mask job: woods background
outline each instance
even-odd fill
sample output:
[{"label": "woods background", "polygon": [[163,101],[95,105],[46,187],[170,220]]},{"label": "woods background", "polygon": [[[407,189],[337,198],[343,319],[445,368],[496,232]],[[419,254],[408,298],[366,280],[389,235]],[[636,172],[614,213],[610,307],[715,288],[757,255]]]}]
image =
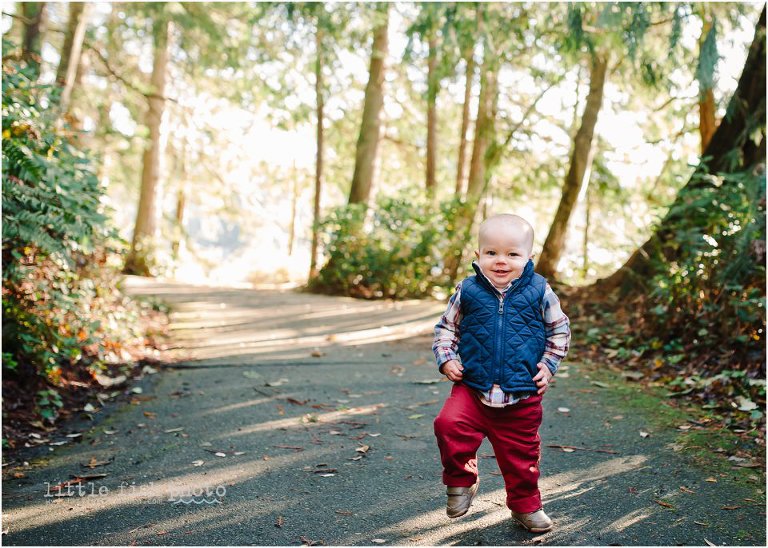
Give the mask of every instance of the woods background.
[{"label": "woods background", "polygon": [[469,267],[477,223],[493,212],[518,212],[534,224],[537,270],[561,286],[582,352],[636,371],[642,377],[699,400],[748,435],[764,439],[765,361],[765,12],[763,3],[175,3],[19,3],[3,7],[3,365],[6,400],[30,422],[58,420],[66,397],[112,367],[131,373],[153,340],[141,319],[163,310],[160,302],[128,300],[120,291],[121,274],[160,276],[204,283],[292,283],[315,291],[369,298],[444,298]]}]

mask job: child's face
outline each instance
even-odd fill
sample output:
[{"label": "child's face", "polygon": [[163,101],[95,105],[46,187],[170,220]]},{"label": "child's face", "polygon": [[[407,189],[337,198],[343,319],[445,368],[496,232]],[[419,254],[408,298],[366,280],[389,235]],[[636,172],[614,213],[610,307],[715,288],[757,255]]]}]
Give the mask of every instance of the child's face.
[{"label": "child's face", "polygon": [[491,229],[486,231],[481,235],[479,243],[480,247],[475,253],[480,267],[485,275],[497,289],[503,289],[512,281],[520,276],[528,261],[532,256],[530,239],[524,232],[512,225],[504,223],[498,223]]}]

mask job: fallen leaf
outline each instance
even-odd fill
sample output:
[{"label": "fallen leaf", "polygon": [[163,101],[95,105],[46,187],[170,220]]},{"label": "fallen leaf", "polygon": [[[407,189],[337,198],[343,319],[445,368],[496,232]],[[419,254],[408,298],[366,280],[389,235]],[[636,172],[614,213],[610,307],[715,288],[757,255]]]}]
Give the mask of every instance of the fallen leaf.
[{"label": "fallen leaf", "polygon": [[565,407],[558,407],[557,410],[558,412],[563,413],[569,413],[570,411],[570,409]]},{"label": "fallen leaf", "polygon": [[352,516],[353,514],[353,512],[344,510],[336,510],[335,513],[342,515],[348,516]]},{"label": "fallen leaf", "polygon": [[319,477],[332,477],[336,475],[335,473],[323,473],[325,474],[320,474]]},{"label": "fallen leaf", "polygon": [[88,412],[94,412],[98,410],[90,403],[88,403],[84,406],[83,411]]},{"label": "fallen leaf", "polygon": [[650,434],[649,433],[644,431],[639,431],[640,435],[642,438],[646,438],[650,436]]},{"label": "fallen leaf", "polygon": [[343,432],[336,430],[331,430],[327,433],[330,435],[342,435],[343,433]]},{"label": "fallen leaf", "polygon": [[294,398],[288,397],[290,398],[286,398],[286,401],[294,405],[304,405],[310,401],[311,400],[298,400]]},{"label": "fallen leaf", "polygon": [[573,448],[568,447],[565,447],[561,448],[562,451],[567,453],[571,453],[575,451]]},{"label": "fallen leaf", "polygon": [[226,454],[222,452],[215,452],[214,455],[220,457],[226,457]]},{"label": "fallen leaf", "polygon": [[743,396],[738,396],[737,398],[738,406],[738,410],[743,411],[751,411],[757,409],[758,405],[749,399]]},{"label": "fallen leaf", "polygon": [[387,542],[385,539],[381,539],[377,538],[376,539],[372,539],[372,542],[375,544],[383,544]]},{"label": "fallen leaf", "polygon": [[370,448],[370,446],[368,445],[363,445],[361,446],[356,448],[356,452],[363,453],[363,454],[367,453]]},{"label": "fallen leaf", "polygon": [[84,434],[80,433],[70,433],[72,434],[68,434],[64,437],[71,438],[78,438],[82,436]]},{"label": "fallen leaf", "polygon": [[141,394],[143,393],[143,389],[140,387],[136,386],[131,389],[131,392],[135,394]]},{"label": "fallen leaf", "polygon": [[283,516],[278,516],[275,523],[275,527],[282,528],[285,522],[285,520]]},{"label": "fallen leaf", "polygon": [[102,461],[98,461],[95,457],[92,457],[87,464],[85,464],[81,463],[81,466],[93,469],[94,468],[98,466],[102,466],[106,465],[111,464],[111,460]]},{"label": "fallen leaf", "polygon": [[148,411],[144,411],[143,414],[148,418],[155,419],[157,415],[156,414],[155,412]]},{"label": "fallen leaf", "polygon": [[310,355],[313,357],[321,357],[325,355],[325,353],[319,350],[313,350]]},{"label": "fallen leaf", "polygon": [[693,521],[693,523],[701,526],[708,527],[709,525],[708,523],[697,521]]},{"label": "fallen leaf", "polygon": [[303,535],[299,537],[302,543],[302,544],[308,546],[323,545],[325,544],[323,540],[317,541],[310,540],[310,539]]},{"label": "fallen leaf", "polygon": [[381,436],[381,433],[368,433],[367,435],[371,437],[377,437]]},{"label": "fallen leaf", "polygon": [[709,539],[704,538],[704,540],[708,546],[715,546],[717,545],[713,543],[708,540]]},{"label": "fallen leaf", "polygon": [[411,415],[407,418],[413,420],[421,418],[425,416],[424,414],[415,414]]},{"label": "fallen leaf", "polygon": [[114,430],[106,430],[106,429],[102,432],[107,435],[113,435],[118,431]]},{"label": "fallen leaf", "polygon": [[599,381],[591,381],[590,384],[602,388],[610,388],[610,385]]},{"label": "fallen leaf", "polygon": [[164,430],[165,433],[171,433],[180,432],[184,430],[184,427],[180,427],[176,428],[168,429]]},{"label": "fallen leaf", "polygon": [[304,451],[304,447],[295,446],[283,445],[273,445],[273,447],[278,448],[287,449],[291,449],[298,452],[303,451]]},{"label": "fallen leaf", "polygon": [[733,510],[741,508],[741,506],[737,505],[732,505],[728,506],[724,506],[720,508],[723,510]]},{"label": "fallen leaf", "polygon": [[655,502],[661,506],[665,507],[666,508],[675,508],[674,505],[668,502],[662,500],[654,499],[654,503]]},{"label": "fallen leaf", "polygon": [[691,427],[691,425],[687,424],[682,424],[684,425],[679,425],[678,428],[680,430],[684,430],[682,431],[689,430]]},{"label": "fallen leaf", "polygon": [[202,460],[196,460],[192,462],[192,465],[198,467],[203,465],[204,463],[204,461]]},{"label": "fallen leaf", "polygon": [[713,477],[710,477],[705,479],[706,482],[716,483],[718,481],[717,479]]},{"label": "fallen leaf", "polygon": [[338,469],[332,468],[323,468],[325,469],[313,470],[313,473],[318,474],[334,475],[338,473]]},{"label": "fallen leaf", "polygon": [[620,420],[624,419],[624,416],[622,415],[618,415],[611,417],[615,420]]},{"label": "fallen leaf", "polygon": [[690,494],[695,494],[695,491],[692,490],[687,488],[684,486],[680,486],[680,491]]}]

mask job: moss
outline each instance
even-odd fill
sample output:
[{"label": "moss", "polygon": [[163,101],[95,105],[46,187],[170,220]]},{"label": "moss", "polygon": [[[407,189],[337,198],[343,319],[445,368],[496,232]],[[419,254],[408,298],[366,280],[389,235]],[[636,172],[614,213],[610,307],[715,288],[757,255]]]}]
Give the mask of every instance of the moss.
[{"label": "moss", "polygon": [[759,489],[766,484],[765,469],[736,466],[727,458],[738,450],[749,453],[755,462],[765,462],[765,448],[745,439],[738,434],[720,426],[709,428],[686,430],[678,430],[679,425],[690,424],[689,420],[705,423],[710,417],[708,411],[694,405],[686,405],[684,401],[669,399],[666,388],[627,380],[617,371],[588,362],[579,365],[584,376],[588,376],[588,381],[607,384],[609,388],[600,389],[601,400],[610,406],[628,412],[641,414],[648,423],[672,436],[671,442],[683,457],[711,475],[726,476],[741,484],[755,489],[754,499],[765,502],[765,493]]}]

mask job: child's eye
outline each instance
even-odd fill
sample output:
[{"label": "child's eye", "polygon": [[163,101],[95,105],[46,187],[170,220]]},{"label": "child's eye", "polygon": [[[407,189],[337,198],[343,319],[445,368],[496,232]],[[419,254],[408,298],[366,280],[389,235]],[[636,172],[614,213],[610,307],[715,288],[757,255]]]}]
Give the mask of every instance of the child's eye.
[{"label": "child's eye", "polygon": [[496,254],[496,252],[494,251],[487,251],[487,254],[492,256]]}]

